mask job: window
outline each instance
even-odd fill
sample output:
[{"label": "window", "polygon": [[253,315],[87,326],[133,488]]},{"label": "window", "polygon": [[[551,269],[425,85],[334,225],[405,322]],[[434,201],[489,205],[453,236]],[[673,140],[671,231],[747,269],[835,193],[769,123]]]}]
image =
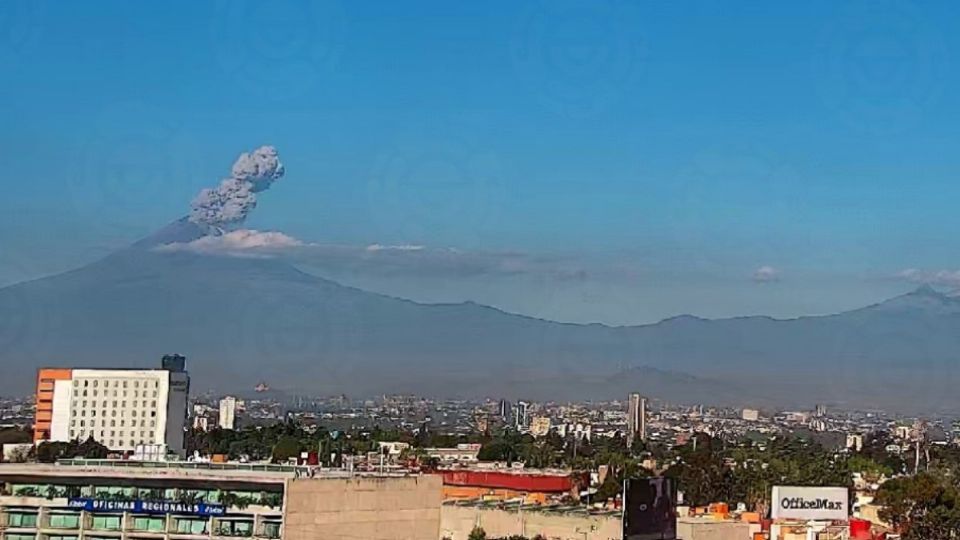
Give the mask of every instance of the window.
[{"label": "window", "polygon": [[75,535],[48,535],[50,536],[46,536],[47,540],[78,540],[78,537]]},{"label": "window", "polygon": [[37,513],[15,512],[10,512],[9,517],[9,527],[14,528],[35,528],[37,523]]},{"label": "window", "polygon": [[279,539],[281,536],[281,523],[277,522],[271,522],[267,521],[262,523],[262,531],[260,536],[267,538],[274,539]]},{"label": "window", "polygon": [[205,535],[209,533],[209,527],[208,529],[209,520],[205,519],[176,518],[175,531],[180,534]]},{"label": "window", "polygon": [[49,528],[66,529],[74,529],[79,528],[80,515],[75,513],[70,514],[51,514],[49,520]]},{"label": "window", "polygon": [[252,536],[253,529],[253,525],[252,521],[242,520],[222,520],[218,522],[216,534],[221,536],[244,537]]},{"label": "window", "polygon": [[92,522],[92,528],[98,530],[108,530],[113,531],[120,530],[121,526],[121,516],[117,515],[93,515]]},{"label": "window", "polygon": [[136,531],[161,532],[165,532],[165,523],[166,519],[162,517],[139,516],[135,516],[133,520],[133,529]]},{"label": "window", "polygon": [[3,536],[7,540],[35,540],[37,535],[31,534],[14,534],[8,533]]}]

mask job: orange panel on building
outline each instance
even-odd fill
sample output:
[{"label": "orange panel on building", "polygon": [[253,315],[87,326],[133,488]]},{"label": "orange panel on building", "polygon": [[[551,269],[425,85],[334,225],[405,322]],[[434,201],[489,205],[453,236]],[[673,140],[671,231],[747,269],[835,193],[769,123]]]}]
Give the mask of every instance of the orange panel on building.
[{"label": "orange panel on building", "polygon": [[60,380],[68,380],[72,378],[72,369],[50,368],[43,368],[38,371],[36,394],[36,414],[34,428],[34,443],[49,439],[53,410],[54,382]]}]

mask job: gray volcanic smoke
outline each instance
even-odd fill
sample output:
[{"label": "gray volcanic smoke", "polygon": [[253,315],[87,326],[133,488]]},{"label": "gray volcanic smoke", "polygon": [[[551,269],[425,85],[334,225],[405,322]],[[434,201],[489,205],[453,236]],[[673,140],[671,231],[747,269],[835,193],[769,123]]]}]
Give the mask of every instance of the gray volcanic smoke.
[{"label": "gray volcanic smoke", "polygon": [[220,232],[242,223],[257,204],[257,199],[255,194],[266,190],[277,180],[283,176],[285,171],[275,148],[271,146],[263,146],[250,153],[242,153],[233,166],[230,177],[222,180],[219,186],[202,190],[193,200],[191,204],[190,221],[207,226]]}]

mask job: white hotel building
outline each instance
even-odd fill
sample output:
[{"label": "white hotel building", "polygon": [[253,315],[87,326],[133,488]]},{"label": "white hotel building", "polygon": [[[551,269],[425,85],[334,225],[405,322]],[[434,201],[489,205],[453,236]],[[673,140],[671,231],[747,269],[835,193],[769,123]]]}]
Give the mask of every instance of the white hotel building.
[{"label": "white hotel building", "polygon": [[82,440],[92,438],[113,451],[131,452],[140,447],[166,446],[167,450],[184,455],[184,429],[187,419],[187,400],[189,388],[189,376],[183,368],[183,357],[164,357],[164,367],[160,369],[41,369],[38,374],[36,423],[34,433],[35,442]]}]

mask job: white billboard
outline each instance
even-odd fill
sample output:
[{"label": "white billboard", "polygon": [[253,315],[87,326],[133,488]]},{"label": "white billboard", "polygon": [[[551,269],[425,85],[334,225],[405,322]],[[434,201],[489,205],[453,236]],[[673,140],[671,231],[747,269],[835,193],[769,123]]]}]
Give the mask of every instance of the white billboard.
[{"label": "white billboard", "polygon": [[771,518],[776,519],[785,519],[831,521],[836,520],[845,521],[849,519],[849,493],[846,487],[808,487],[774,486],[772,492]]}]

